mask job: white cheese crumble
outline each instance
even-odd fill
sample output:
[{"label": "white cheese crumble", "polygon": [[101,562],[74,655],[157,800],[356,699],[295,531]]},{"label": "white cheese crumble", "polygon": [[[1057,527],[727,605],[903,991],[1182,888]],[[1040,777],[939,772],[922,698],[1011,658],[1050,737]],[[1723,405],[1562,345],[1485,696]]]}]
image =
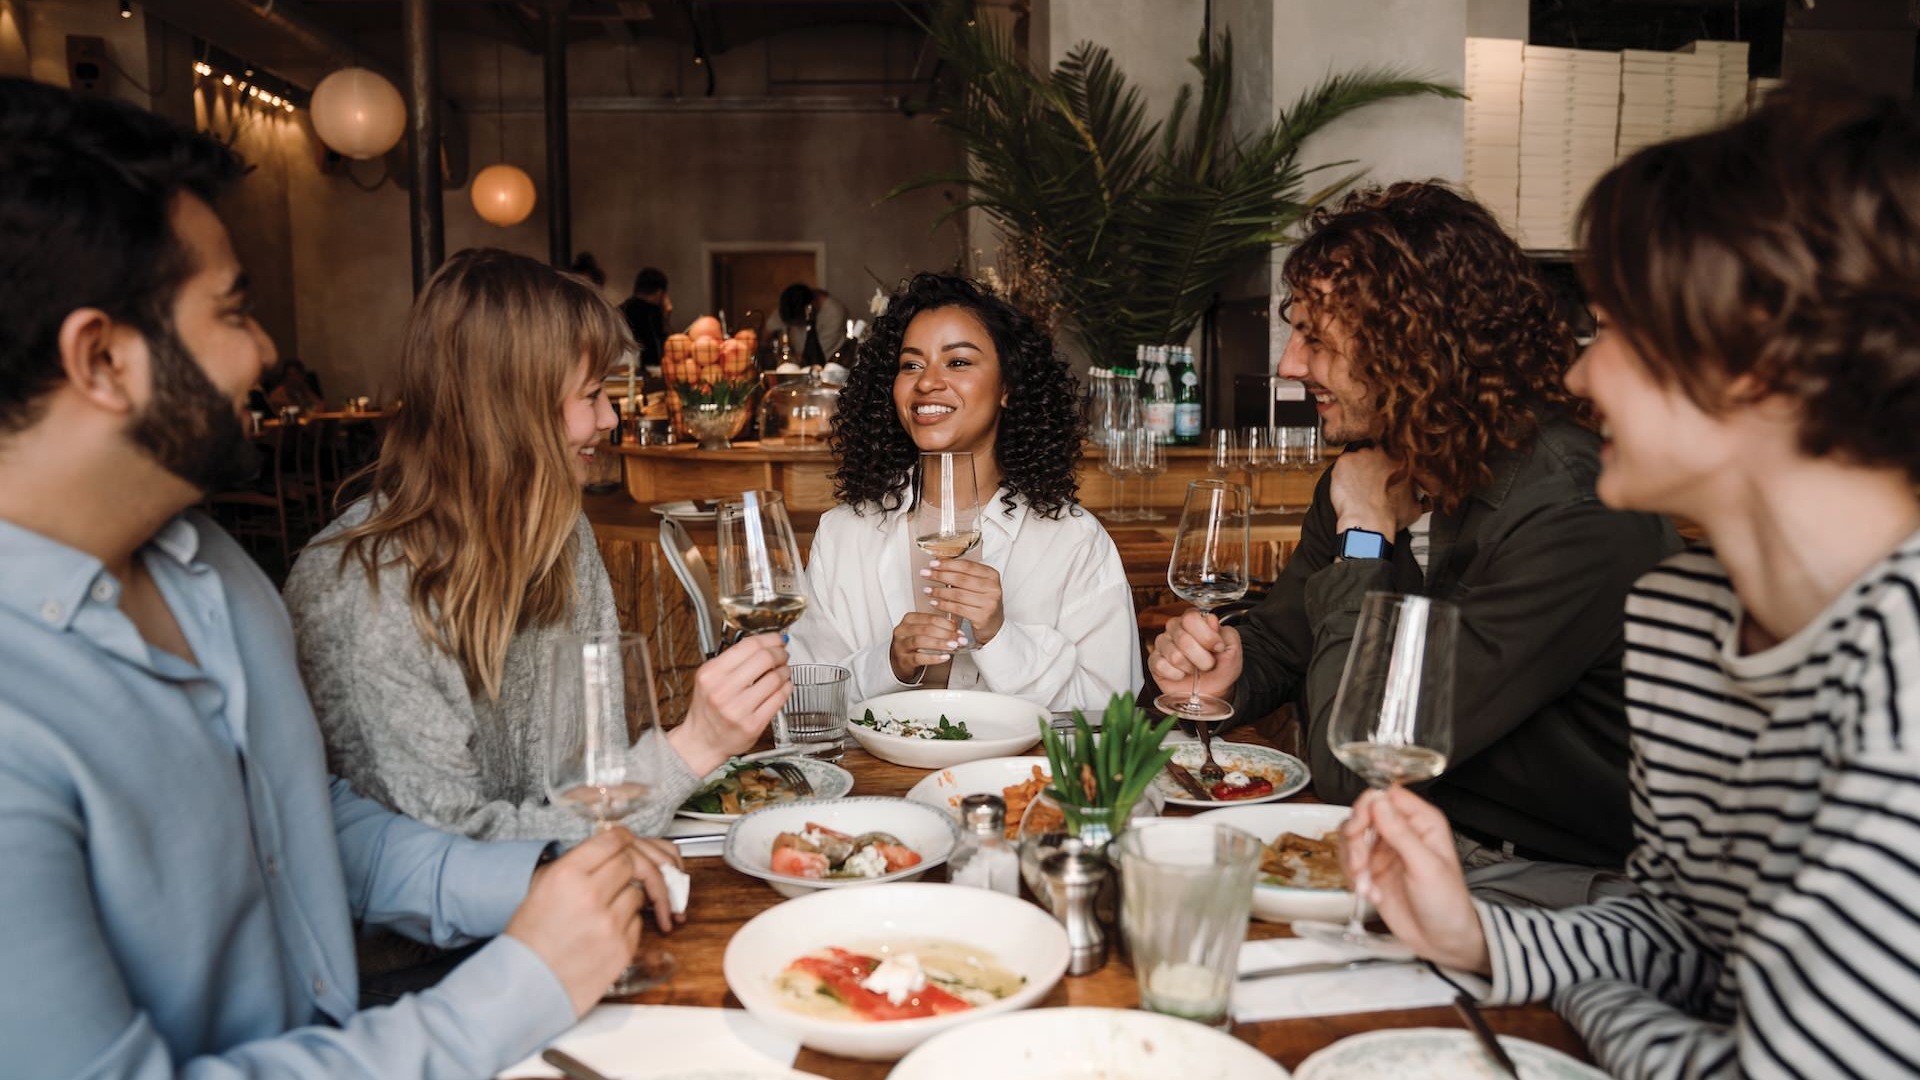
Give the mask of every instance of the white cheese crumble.
[{"label": "white cheese crumble", "polygon": [[1236,788],[1248,786],[1251,782],[1249,777],[1238,770],[1227,772],[1222,782],[1229,787]]},{"label": "white cheese crumble", "polygon": [[872,992],[885,995],[893,1005],[900,1005],[912,994],[924,989],[928,981],[917,957],[913,954],[903,954],[896,957],[884,958],[879,966],[861,983],[862,987]]},{"label": "white cheese crumble", "polygon": [[843,863],[841,869],[846,875],[861,877],[877,877],[886,874],[886,858],[875,846],[867,846],[858,850]]}]

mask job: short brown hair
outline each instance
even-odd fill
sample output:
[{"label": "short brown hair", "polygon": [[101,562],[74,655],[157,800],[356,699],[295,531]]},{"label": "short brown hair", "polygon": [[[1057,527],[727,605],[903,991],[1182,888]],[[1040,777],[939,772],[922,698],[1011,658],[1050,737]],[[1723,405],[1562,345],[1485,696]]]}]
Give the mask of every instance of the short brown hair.
[{"label": "short brown hair", "polygon": [[1800,445],[1809,456],[1836,456],[1864,466],[1901,468],[1920,481],[1920,124],[1913,109],[1892,99],[1831,88],[1789,87],[1745,119],[1717,130],[1646,148],[1611,169],[1589,193],[1581,213],[1583,283],[1662,383],[1676,383],[1705,411],[1730,407],[1729,382],[1745,376],[1754,384],[1755,396],[1785,395],[1801,407]]},{"label": "short brown hair", "polygon": [[[1353,375],[1375,393],[1383,427],[1377,443],[1447,514],[1492,480],[1490,460],[1496,453],[1517,451],[1535,437],[1544,411],[1584,418],[1587,410],[1564,387],[1564,374],[1576,354],[1573,333],[1533,263],[1485,207],[1438,182],[1404,182],[1350,193],[1336,208],[1317,210],[1308,221],[1309,234],[1288,256],[1282,275],[1292,295],[1310,298],[1315,311],[1334,317],[1351,335]],[[1316,292],[1312,282],[1330,282],[1330,292]]]}]

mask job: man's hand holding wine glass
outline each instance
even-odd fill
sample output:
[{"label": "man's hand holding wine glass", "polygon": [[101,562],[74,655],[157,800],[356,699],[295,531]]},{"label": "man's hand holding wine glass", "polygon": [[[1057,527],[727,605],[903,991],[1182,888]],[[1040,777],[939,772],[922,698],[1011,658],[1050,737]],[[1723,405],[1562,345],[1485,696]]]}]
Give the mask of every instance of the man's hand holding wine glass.
[{"label": "man's hand holding wine glass", "polygon": [[1190,610],[1173,619],[1156,639],[1148,661],[1151,672],[1162,687],[1170,688],[1192,684],[1201,694],[1231,700],[1243,668],[1244,658],[1238,632],[1231,627],[1221,625],[1218,617],[1208,612]]},{"label": "man's hand holding wine glass", "polygon": [[1467,889],[1449,822],[1441,811],[1404,787],[1396,786],[1363,792],[1342,828],[1344,867],[1348,877],[1378,912],[1393,934],[1419,956],[1446,966],[1489,975],[1490,959],[1484,931]]},{"label": "man's hand holding wine glass", "polygon": [[595,834],[558,859],[534,871],[527,895],[506,926],[505,933],[528,947],[555,973],[578,1016],[591,1009],[626,967],[638,948],[642,933],[640,911],[647,894],[633,884],[647,874],[658,880],[660,871],[627,830],[617,826]]}]

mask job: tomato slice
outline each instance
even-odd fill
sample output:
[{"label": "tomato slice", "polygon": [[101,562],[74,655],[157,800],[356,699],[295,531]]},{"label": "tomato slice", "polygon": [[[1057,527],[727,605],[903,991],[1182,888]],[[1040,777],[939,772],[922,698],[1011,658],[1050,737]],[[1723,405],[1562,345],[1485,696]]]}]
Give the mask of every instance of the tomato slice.
[{"label": "tomato slice", "polygon": [[828,948],[828,956],[807,956],[794,960],[790,966],[818,978],[860,1018],[874,1021],[920,1018],[967,1010],[973,1006],[931,983],[896,1005],[885,995],[867,989],[860,983],[879,966],[879,960],[836,948]]},{"label": "tomato slice", "polygon": [[1224,781],[1211,786],[1210,793],[1218,800],[1241,800],[1269,795],[1273,790],[1273,784],[1263,777],[1251,777],[1246,785],[1237,787],[1229,786]]}]

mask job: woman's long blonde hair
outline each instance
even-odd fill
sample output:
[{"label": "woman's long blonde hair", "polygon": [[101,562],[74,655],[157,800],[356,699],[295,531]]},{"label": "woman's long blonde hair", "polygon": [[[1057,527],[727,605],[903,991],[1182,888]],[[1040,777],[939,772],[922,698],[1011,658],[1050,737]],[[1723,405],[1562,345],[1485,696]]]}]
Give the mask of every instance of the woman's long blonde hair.
[{"label": "woman's long blonde hair", "polygon": [[620,314],[591,285],[531,258],[498,249],[470,249],[452,256],[431,278],[412,309],[400,359],[401,408],[388,427],[378,459],[370,468],[370,517],[340,534],[341,566],[356,557],[377,591],[379,567],[397,563],[410,570],[409,603],[422,636],[460,661],[470,688],[497,698],[511,638],[523,627],[554,623],[565,616],[576,596],[573,568],[581,501],[561,412],[583,359],[596,379],[634,347]]}]

